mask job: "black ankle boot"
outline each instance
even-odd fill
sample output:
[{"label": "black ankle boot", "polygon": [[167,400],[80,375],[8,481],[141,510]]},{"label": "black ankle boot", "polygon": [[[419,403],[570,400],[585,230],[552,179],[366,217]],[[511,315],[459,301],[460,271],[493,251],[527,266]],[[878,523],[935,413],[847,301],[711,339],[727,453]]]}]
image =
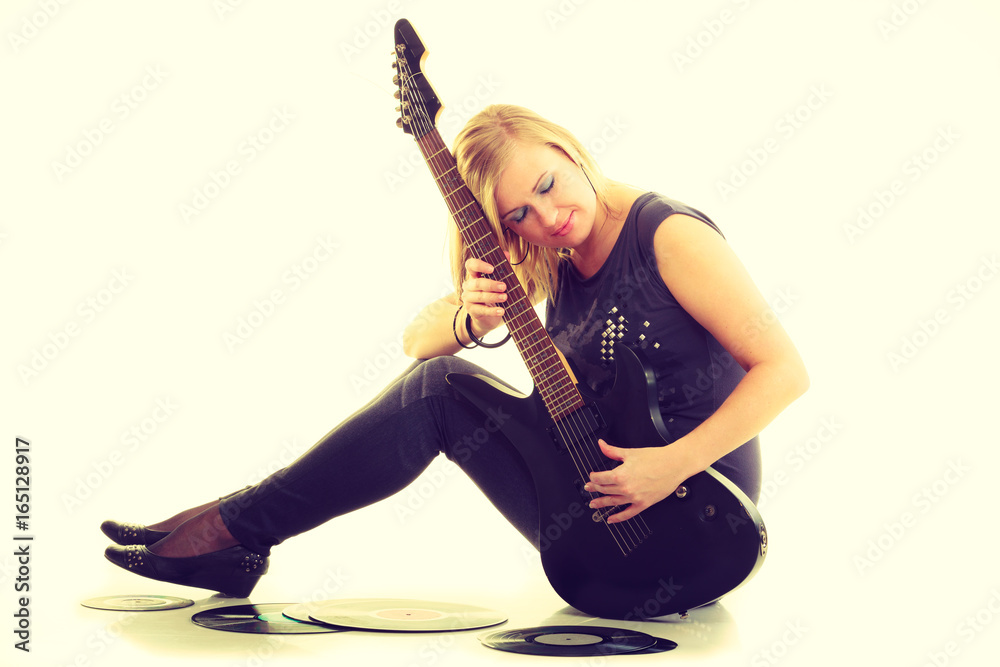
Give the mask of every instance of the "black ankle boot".
[{"label": "black ankle boot", "polygon": [[103,533],[116,543],[120,545],[141,545],[150,546],[170,534],[168,532],[148,530],[144,525],[129,523],[121,523],[107,519],[100,525]]},{"label": "black ankle boot", "polygon": [[267,558],[252,552],[240,545],[219,551],[194,557],[172,558],[158,556],[142,545],[109,546],[105,553],[106,558],[118,566],[150,579],[211,590],[233,597],[247,597],[263,574],[267,572],[269,563]]}]

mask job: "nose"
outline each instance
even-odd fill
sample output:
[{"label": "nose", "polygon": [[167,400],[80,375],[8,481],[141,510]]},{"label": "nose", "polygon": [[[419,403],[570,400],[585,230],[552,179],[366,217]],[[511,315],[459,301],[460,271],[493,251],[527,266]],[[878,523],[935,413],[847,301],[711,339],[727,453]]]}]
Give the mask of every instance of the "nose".
[{"label": "nose", "polygon": [[540,206],[537,210],[542,226],[548,228],[554,228],[558,223],[558,208],[554,204],[548,203],[546,205]]}]

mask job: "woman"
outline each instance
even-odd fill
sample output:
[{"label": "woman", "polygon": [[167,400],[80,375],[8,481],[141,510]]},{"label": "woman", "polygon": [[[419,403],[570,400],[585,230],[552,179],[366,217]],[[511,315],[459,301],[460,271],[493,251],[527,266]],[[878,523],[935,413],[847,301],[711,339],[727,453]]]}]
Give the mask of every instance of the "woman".
[{"label": "woman", "polygon": [[[454,151],[459,170],[480,203],[533,304],[547,298],[547,327],[556,343],[596,392],[606,388],[612,374],[615,344],[642,347],[657,376],[659,407],[673,439],[672,445],[619,448],[600,442],[603,454],[621,465],[591,474],[586,490],[598,494],[591,507],[627,506],[607,520],[612,523],[630,519],[674,491],[684,480],[712,465],[757,501],[760,485],[759,431],[806,389],[809,381],[798,353],[714,224],[698,210],[605,178],[579,141],[564,129],[521,107],[494,104],[473,117],[457,138]],[[404,333],[406,353],[419,360],[370,403],[329,433],[300,459],[260,483],[147,527],[106,521],[101,529],[120,545],[107,548],[108,559],[143,576],[245,597],[266,570],[270,547],[337,516],[388,497],[408,485],[441,452],[457,463],[528,540],[538,546],[538,508],[531,474],[510,443],[443,379],[448,372],[489,374],[452,354],[478,343],[501,324],[507,286],[489,277],[494,268],[470,255],[457,234],[452,248],[456,293],[426,307]],[[467,447],[471,433],[477,433],[476,447]]]}]

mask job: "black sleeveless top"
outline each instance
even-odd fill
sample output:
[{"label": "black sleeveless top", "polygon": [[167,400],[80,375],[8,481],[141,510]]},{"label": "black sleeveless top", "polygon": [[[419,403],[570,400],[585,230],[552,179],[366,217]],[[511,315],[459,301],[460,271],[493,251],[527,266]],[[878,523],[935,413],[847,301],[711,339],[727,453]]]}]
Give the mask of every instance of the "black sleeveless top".
[{"label": "black sleeveless top", "polygon": [[[546,305],[546,327],[558,348],[575,364],[579,380],[599,394],[608,391],[614,378],[613,364],[616,346],[628,345],[641,350],[655,372],[659,407],[671,441],[687,434],[715,411],[745,375],[745,371],[706,329],[684,310],[661,279],[654,252],[653,237],[660,224],[672,213],[682,213],[703,221],[721,234],[717,226],[700,211],[655,193],[645,193],[635,201],[609,257],[593,276],[584,280],[569,260],[559,264],[557,296]],[[755,437],[712,465],[742,489],[756,503],[761,483],[759,440]]]}]

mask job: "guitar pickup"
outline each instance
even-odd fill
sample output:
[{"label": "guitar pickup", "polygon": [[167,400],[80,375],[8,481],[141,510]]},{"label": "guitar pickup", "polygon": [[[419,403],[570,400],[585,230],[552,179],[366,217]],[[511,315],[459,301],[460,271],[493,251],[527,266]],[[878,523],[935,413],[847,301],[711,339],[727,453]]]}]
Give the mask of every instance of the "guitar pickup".
[{"label": "guitar pickup", "polygon": [[568,447],[580,445],[586,441],[591,441],[593,435],[605,429],[607,425],[597,406],[593,404],[588,404],[567,415],[546,430],[558,451],[566,451]]}]

